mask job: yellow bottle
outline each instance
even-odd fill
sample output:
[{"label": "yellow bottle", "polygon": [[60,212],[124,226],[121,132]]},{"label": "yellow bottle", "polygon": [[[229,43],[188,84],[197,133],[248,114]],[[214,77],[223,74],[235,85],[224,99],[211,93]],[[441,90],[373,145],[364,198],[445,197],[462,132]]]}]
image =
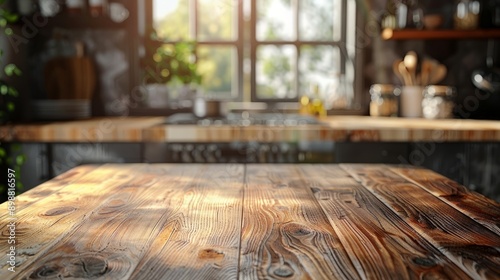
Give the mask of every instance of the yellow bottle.
[{"label": "yellow bottle", "polygon": [[310,114],[315,116],[319,116],[322,117],[327,115],[323,100],[321,98],[319,92],[319,87],[316,83],[311,86],[311,90],[313,98],[310,108],[311,106]]}]

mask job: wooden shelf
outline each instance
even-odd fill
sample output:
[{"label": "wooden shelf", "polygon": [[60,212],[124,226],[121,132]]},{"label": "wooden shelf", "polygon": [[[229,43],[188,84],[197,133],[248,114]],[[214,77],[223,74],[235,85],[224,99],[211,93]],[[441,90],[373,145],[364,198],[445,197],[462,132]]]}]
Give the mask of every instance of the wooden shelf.
[{"label": "wooden shelf", "polygon": [[483,39],[500,38],[500,29],[489,29],[467,30],[420,30],[412,29],[400,30],[384,29],[382,32],[382,38],[385,40],[426,40],[449,39]]}]

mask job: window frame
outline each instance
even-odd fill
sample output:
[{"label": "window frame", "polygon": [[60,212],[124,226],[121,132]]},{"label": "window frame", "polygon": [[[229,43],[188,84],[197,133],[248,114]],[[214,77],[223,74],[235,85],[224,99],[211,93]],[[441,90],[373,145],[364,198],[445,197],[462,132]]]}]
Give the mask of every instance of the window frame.
[{"label": "window frame", "polygon": [[[230,46],[236,48],[235,68],[237,72],[236,77],[233,78],[236,82],[235,88],[233,88],[228,97],[222,97],[217,99],[224,101],[241,101],[242,99],[244,73],[243,72],[243,61],[244,43],[242,33],[243,35],[243,22],[239,19],[243,18],[243,0],[237,0],[236,15],[238,19],[235,38],[232,40],[201,40],[197,39],[198,35],[198,22],[199,6],[197,0],[188,0],[190,8],[194,14],[189,20],[191,25],[190,35],[196,42],[196,49],[200,46]],[[145,18],[146,30],[150,30],[154,27],[153,18],[153,0],[145,0]],[[178,41],[164,41],[165,44],[180,42]],[[197,50],[195,55],[197,58]],[[144,35],[148,37],[148,34]]]},{"label": "window frame", "polygon": [[[295,102],[299,100],[300,96],[300,81],[299,64],[302,46],[328,46],[337,47],[340,51],[340,74],[344,74],[346,61],[347,50],[346,46],[341,42],[346,42],[346,38],[347,28],[342,25],[340,37],[338,41],[330,40],[300,40],[300,12],[300,0],[292,0],[294,17],[295,17],[295,40],[288,40],[272,41],[268,40],[264,41],[259,41],[257,38],[257,12],[258,6],[256,0],[251,0],[251,11],[252,11],[250,19],[251,33],[251,40],[250,45],[251,51],[251,55],[250,59],[251,63],[251,102],[258,102],[274,103],[285,102]],[[259,46],[267,46],[265,45],[278,46],[290,45],[295,47],[296,51],[294,75],[296,77],[294,86],[296,91],[296,97],[290,98],[259,98],[257,94],[256,72],[257,54],[257,50]],[[345,0],[341,1],[341,21],[344,26],[346,24],[347,4]]]},{"label": "window frame", "polygon": [[[360,10],[355,0],[341,0],[341,21],[342,25],[339,41],[311,40],[300,40],[299,19],[300,15],[296,7],[294,8],[296,40],[278,41],[257,41],[257,1],[250,0],[251,11],[248,23],[245,19],[244,8],[244,0],[235,0],[237,17],[237,31],[233,40],[196,40],[198,29],[198,0],[189,0],[193,8],[194,15],[191,20],[193,37],[199,46],[233,46],[236,50],[236,69],[237,73],[235,79],[237,83],[229,98],[219,98],[224,101],[264,102],[270,104],[287,103],[299,101],[301,93],[297,92],[297,96],[292,98],[259,98],[257,94],[256,72],[257,52],[259,46],[273,45],[277,46],[290,45],[296,47],[295,68],[295,82],[294,86],[298,92],[300,83],[299,69],[300,51],[302,46],[330,46],[337,47],[341,53],[340,74],[345,74],[347,63],[351,63],[354,70],[353,85],[352,83],[354,93],[351,108],[337,110],[333,109],[328,112],[344,112],[356,114],[362,114],[365,110],[367,99],[363,93],[364,88],[362,82],[362,59],[363,53],[357,45],[360,29],[364,22],[360,14]],[[145,30],[150,30],[153,26],[153,0],[144,0]],[[351,12],[355,15],[355,26],[347,26],[348,22],[347,14],[349,2],[355,3],[355,10]],[[250,61],[249,85],[250,93],[245,93],[245,59]],[[354,57],[347,62],[350,48],[354,49],[351,53]],[[300,5],[300,0],[292,0],[293,5]],[[355,30],[355,34],[348,34],[348,28]],[[250,25],[248,32],[244,29],[246,24]],[[356,45],[347,46],[349,42]],[[245,57],[245,53],[249,53],[249,57]],[[173,41],[165,43],[176,43]]]}]

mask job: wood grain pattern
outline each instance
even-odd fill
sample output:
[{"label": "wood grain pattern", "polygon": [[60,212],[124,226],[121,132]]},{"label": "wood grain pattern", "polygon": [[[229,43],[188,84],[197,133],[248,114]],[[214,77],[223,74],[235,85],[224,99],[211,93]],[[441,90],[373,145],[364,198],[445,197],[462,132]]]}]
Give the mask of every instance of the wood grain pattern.
[{"label": "wood grain pattern", "polygon": [[240,238],[244,170],[243,165],[229,165],[207,166],[200,165],[183,168],[179,175],[179,183],[170,182],[161,186],[171,192],[162,204],[169,212],[161,222],[159,235],[151,243],[149,248],[132,275],[133,279],[236,279],[238,270],[238,258]]},{"label": "wood grain pattern", "polygon": [[[454,264],[409,226],[397,215],[338,166],[324,165],[302,165],[299,170],[316,197],[325,212],[352,260],[356,265],[360,274],[364,279],[466,279],[470,277]],[[325,176],[325,174],[335,174],[332,176]]]},{"label": "wood grain pattern", "polygon": [[[500,279],[500,235],[485,227],[496,225],[496,209],[482,209],[496,204],[484,198],[478,197],[436,174],[425,170],[379,165],[244,165],[107,164],[100,166],[81,166],[20,196],[21,206],[16,215],[16,273],[7,270],[7,254],[0,255],[0,279],[304,279]],[[9,219],[0,219],[0,251],[8,253]],[[464,197],[460,200],[453,200],[448,193],[461,193]]]},{"label": "wood grain pattern", "polygon": [[243,213],[243,225],[240,270],[240,279],[356,279],[360,278],[355,268],[324,213],[320,208],[311,191],[307,187],[307,179],[297,176],[297,167],[282,165],[248,165],[245,192],[245,201]]},{"label": "wood grain pattern", "polygon": [[439,249],[457,265],[473,278],[500,279],[500,236],[494,233],[442,201],[425,190],[385,168],[373,165],[341,165],[345,170],[359,181],[402,218],[415,230]]},{"label": "wood grain pattern", "polygon": [[[74,183],[65,187],[50,195],[33,203],[30,207],[19,210],[16,214],[16,248],[17,252],[16,265],[21,270],[26,268],[68,234],[80,223],[85,220],[96,207],[107,200],[107,193],[114,193],[115,188],[126,182],[134,180],[132,171],[137,168],[129,164],[126,168],[116,169],[104,166],[91,176],[84,176]],[[2,226],[2,234],[0,238],[0,252],[7,252],[9,245],[7,241],[8,233],[7,228]],[[7,256],[2,253],[0,261],[4,269],[6,265]],[[9,279],[15,275],[9,274],[4,279]]]},{"label": "wood grain pattern", "polygon": [[390,168],[390,170],[425,189],[434,195],[465,214],[494,232],[500,235],[500,204],[492,200],[487,198],[480,194],[469,190],[464,186],[435,172],[426,169],[408,168]]},{"label": "wood grain pattern", "polygon": [[[61,240],[41,257],[45,261],[33,263],[20,277],[38,279],[48,275],[53,276],[93,278],[100,276],[113,279],[128,279],[137,267],[134,278],[151,279],[182,279],[182,275],[186,273],[188,279],[192,279],[194,269],[198,269],[200,275],[213,279],[230,279],[236,277],[239,237],[239,228],[241,223],[237,217],[241,212],[237,205],[242,200],[238,196],[242,191],[242,182],[225,182],[227,189],[208,181],[213,175],[214,168],[192,166],[190,170],[182,167],[165,167],[157,166],[154,171],[144,168],[134,171],[141,180],[121,183],[103,204],[94,210],[90,216],[75,227],[71,233]],[[155,254],[162,246],[167,247],[166,254]],[[162,238],[165,232],[169,233],[168,241]],[[241,180],[241,175],[231,177]],[[100,233],[89,236],[88,232]],[[193,206],[201,203],[200,209]],[[91,267],[90,272],[83,269]],[[168,267],[157,263],[163,264],[168,263]],[[241,166],[236,168],[242,170]]]},{"label": "wood grain pattern", "polygon": [[[152,202],[146,198],[148,193],[144,191],[158,180],[156,175],[147,173],[143,168],[133,170],[142,176],[131,180],[116,179],[116,188],[111,188],[112,193],[102,192],[106,199],[97,206],[80,221],[73,226],[70,233],[66,235],[48,250],[44,251],[42,255],[28,266],[18,275],[22,279],[66,278],[89,278],[102,277],[114,279],[125,279],[129,277],[133,268],[139,260],[144,245],[148,243],[148,239],[154,238],[157,219],[154,214],[148,215],[148,220],[141,215]],[[158,192],[159,197],[164,193]]]},{"label": "wood grain pattern", "polygon": [[[35,202],[43,198],[47,197],[61,189],[66,186],[76,181],[95,170],[99,166],[95,165],[85,165],[76,167],[71,170],[56,177],[51,180],[44,183],[37,187],[24,192],[22,196],[17,196],[15,201],[17,209],[23,209],[28,207]],[[0,220],[6,219],[9,214],[6,210],[5,212],[0,213]]]}]

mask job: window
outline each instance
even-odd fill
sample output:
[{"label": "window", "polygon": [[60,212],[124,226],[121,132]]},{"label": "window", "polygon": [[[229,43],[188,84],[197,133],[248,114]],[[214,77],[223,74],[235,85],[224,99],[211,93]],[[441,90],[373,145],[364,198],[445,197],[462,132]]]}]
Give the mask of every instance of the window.
[{"label": "window", "polygon": [[295,101],[304,94],[308,93],[311,85],[318,85],[322,96],[327,101],[326,106],[345,109],[352,106],[354,95],[353,85],[355,81],[354,64],[355,59],[354,34],[356,19],[356,0],[163,0],[151,0],[152,18],[151,24],[166,44],[186,40],[194,40],[196,44],[196,53],[198,68],[203,77],[202,88],[204,93],[216,98],[246,101]]}]

